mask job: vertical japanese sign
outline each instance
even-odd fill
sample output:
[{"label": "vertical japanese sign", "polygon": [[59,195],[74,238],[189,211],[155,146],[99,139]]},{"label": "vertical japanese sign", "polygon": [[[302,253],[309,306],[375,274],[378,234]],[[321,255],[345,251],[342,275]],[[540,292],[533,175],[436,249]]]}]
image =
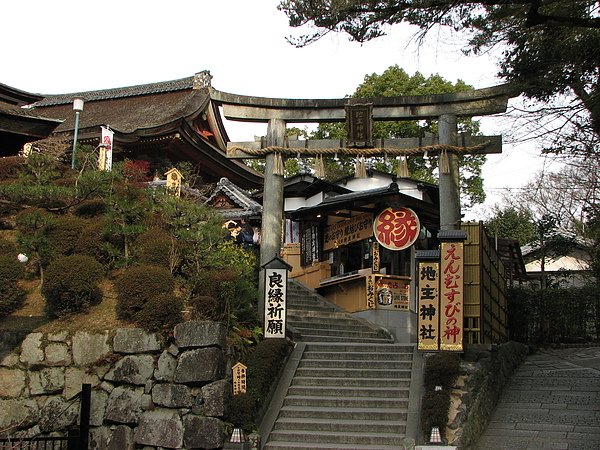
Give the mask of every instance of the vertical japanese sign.
[{"label": "vertical japanese sign", "polygon": [[247,392],[247,366],[240,362],[239,362],[233,366],[232,368],[233,396]]},{"label": "vertical japanese sign", "polygon": [[439,266],[438,262],[425,261],[418,264],[418,350],[435,351],[439,349]]},{"label": "vertical japanese sign", "polygon": [[373,275],[367,275],[365,278],[366,300],[368,309],[376,309],[376,297],[375,276]]},{"label": "vertical japanese sign", "polygon": [[108,171],[112,170],[112,154],[114,138],[114,132],[107,127],[101,126],[101,144],[105,145],[103,153],[103,158],[100,158],[99,169]]},{"label": "vertical japanese sign", "polygon": [[380,269],[380,254],[379,243],[377,242],[373,242],[372,245],[372,272],[375,273],[379,273]]},{"label": "vertical japanese sign", "polygon": [[286,317],[287,269],[283,268],[269,268],[265,267],[265,312],[264,316],[265,320],[264,333],[264,338],[285,338]]},{"label": "vertical japanese sign", "polygon": [[462,242],[442,242],[440,256],[441,263],[440,298],[440,350],[459,351],[463,351],[463,312],[464,280],[464,250]]}]

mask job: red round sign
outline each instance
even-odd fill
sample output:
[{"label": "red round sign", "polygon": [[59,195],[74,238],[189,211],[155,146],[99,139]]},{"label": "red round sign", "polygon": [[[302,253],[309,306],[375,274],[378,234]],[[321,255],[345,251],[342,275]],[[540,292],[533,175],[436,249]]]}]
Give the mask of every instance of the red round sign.
[{"label": "red round sign", "polygon": [[412,209],[404,207],[396,208],[388,207],[376,216],[373,225],[374,234],[378,242],[384,247],[391,250],[402,250],[411,246],[417,240],[420,230],[420,223],[416,214]]}]

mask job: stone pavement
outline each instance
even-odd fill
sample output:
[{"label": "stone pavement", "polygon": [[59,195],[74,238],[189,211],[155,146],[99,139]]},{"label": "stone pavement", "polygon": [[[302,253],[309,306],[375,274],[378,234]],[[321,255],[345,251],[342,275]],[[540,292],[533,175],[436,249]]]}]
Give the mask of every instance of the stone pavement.
[{"label": "stone pavement", "polygon": [[477,444],[472,448],[479,450],[559,449],[576,450],[600,450],[600,347],[544,349],[532,355],[518,368],[502,396],[489,425]]}]

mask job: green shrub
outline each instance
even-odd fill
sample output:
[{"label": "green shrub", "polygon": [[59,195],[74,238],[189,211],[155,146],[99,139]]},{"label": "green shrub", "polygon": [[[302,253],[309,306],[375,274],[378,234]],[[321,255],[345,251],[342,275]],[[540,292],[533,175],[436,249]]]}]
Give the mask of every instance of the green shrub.
[{"label": "green shrub", "polygon": [[74,213],[77,217],[90,218],[100,216],[106,213],[108,208],[104,200],[100,199],[91,199],[85,201],[80,204],[75,208]]},{"label": "green shrub", "polygon": [[172,238],[170,234],[163,230],[157,228],[153,228],[138,236],[135,242],[139,263],[149,265],[155,265],[171,269],[171,263],[176,251],[176,241]]},{"label": "green shrub", "polygon": [[47,234],[48,240],[54,255],[63,256],[67,256],[76,253],[77,241],[87,224],[85,220],[71,215],[65,215],[63,216],[59,216],[48,230]]},{"label": "green shrub", "polygon": [[144,305],[152,298],[160,294],[172,294],[175,284],[174,277],[168,269],[162,267],[146,265],[141,265],[128,268],[117,279],[115,283],[115,288],[117,292],[117,314],[120,319],[127,320],[136,320],[138,313],[144,309]]},{"label": "green shrub", "polygon": [[22,276],[23,272],[22,266],[16,258],[16,255],[4,254],[0,254],[0,284],[13,283]]},{"label": "green shrub", "polygon": [[258,409],[255,398],[251,395],[246,393],[236,395],[232,399],[227,416],[227,421],[231,423],[236,427],[240,427],[247,433],[254,431],[255,425],[255,418]]},{"label": "green shrub", "polygon": [[100,291],[98,285],[103,278],[104,272],[102,265],[93,258],[86,255],[72,255],[58,258],[51,263],[46,270],[44,282],[42,288],[42,293],[46,300],[46,311],[50,317],[59,317],[78,312],[85,311],[88,307],[101,299]]},{"label": "green shrub", "polygon": [[6,316],[19,309],[23,305],[26,298],[26,292],[21,287],[16,284],[4,284],[0,279],[0,318]]},{"label": "green shrub", "polygon": [[15,255],[0,254],[0,317],[3,317],[19,309],[23,304],[26,297],[26,292],[15,282],[22,276],[23,270],[21,265],[17,260]]},{"label": "green shrub", "polygon": [[181,299],[172,293],[163,293],[150,298],[142,307],[135,317],[135,322],[143,328],[149,331],[159,331],[161,330],[168,331],[174,327],[174,325],[182,321],[182,313],[183,303]]},{"label": "green shrub", "polygon": [[[428,356],[425,361],[424,376],[425,394],[423,395],[421,407],[421,428],[425,439],[428,439],[432,427],[438,426],[443,439],[448,420],[448,415],[451,402],[451,389],[455,382],[460,372],[460,366],[461,358],[459,354],[447,352],[440,352]],[[441,386],[441,390],[436,391],[435,386]]]},{"label": "green shrub", "polygon": [[441,386],[445,389],[453,386],[455,380],[459,374],[461,359],[459,353],[441,352],[428,357],[426,361],[424,375],[424,385],[427,390],[433,390],[437,386]]},{"label": "green shrub", "polygon": [[273,383],[277,381],[278,375],[292,346],[291,342],[285,339],[263,339],[257,346],[255,350],[250,356],[248,360],[248,380],[249,390],[254,396],[260,405],[266,398]]},{"label": "green shrub", "polygon": [[218,300],[211,296],[205,295],[194,295],[188,301],[188,305],[191,310],[191,315],[192,319],[197,320],[221,321],[226,318],[226,304],[223,302]]},{"label": "green shrub", "polygon": [[25,158],[17,156],[12,156],[8,157],[4,157],[0,158],[0,179],[4,180],[9,179],[16,179],[20,176],[24,169],[25,165]]},{"label": "green shrub", "polygon": [[255,430],[259,411],[267,397],[272,386],[277,382],[279,374],[292,347],[292,343],[284,339],[265,339],[259,343],[254,351],[249,357],[247,363],[247,393],[235,396],[227,416],[227,421],[243,428],[246,433]]},{"label": "green shrub", "polygon": [[16,258],[17,253],[17,249],[16,244],[11,241],[8,240],[3,238],[0,238],[0,255],[7,255],[12,256]]},{"label": "green shrub", "polygon": [[105,250],[106,243],[103,234],[105,222],[101,217],[93,220],[86,220],[85,225],[82,229],[80,234],[77,238],[75,243],[74,252],[78,254],[82,254],[94,257],[98,261],[108,267],[111,263],[110,255]]}]

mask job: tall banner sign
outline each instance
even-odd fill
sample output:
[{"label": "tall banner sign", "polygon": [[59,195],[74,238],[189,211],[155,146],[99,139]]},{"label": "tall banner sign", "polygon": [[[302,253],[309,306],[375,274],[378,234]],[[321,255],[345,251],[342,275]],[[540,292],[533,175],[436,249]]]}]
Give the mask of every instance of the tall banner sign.
[{"label": "tall banner sign", "polygon": [[104,144],[104,148],[101,148],[101,156],[99,160],[99,169],[108,171],[112,170],[112,158],[114,138],[114,132],[107,127],[101,126],[101,144]]},{"label": "tall banner sign", "polygon": [[439,294],[439,262],[425,261],[418,264],[418,349],[426,351],[435,351],[439,350],[439,306],[440,301]]},{"label": "tall banner sign", "polygon": [[265,320],[264,329],[264,338],[285,338],[287,299],[287,268],[269,268],[265,267],[265,305],[264,316]]},{"label": "tall banner sign", "polygon": [[378,214],[373,222],[373,232],[378,242],[384,247],[390,250],[402,250],[407,248],[414,244],[418,237],[420,230],[420,223],[416,214],[412,209],[404,207],[396,208],[389,207]]},{"label": "tall banner sign", "polygon": [[440,300],[440,350],[457,351],[463,351],[463,324],[464,270],[464,246],[463,242],[442,242],[440,254],[441,267]]}]

